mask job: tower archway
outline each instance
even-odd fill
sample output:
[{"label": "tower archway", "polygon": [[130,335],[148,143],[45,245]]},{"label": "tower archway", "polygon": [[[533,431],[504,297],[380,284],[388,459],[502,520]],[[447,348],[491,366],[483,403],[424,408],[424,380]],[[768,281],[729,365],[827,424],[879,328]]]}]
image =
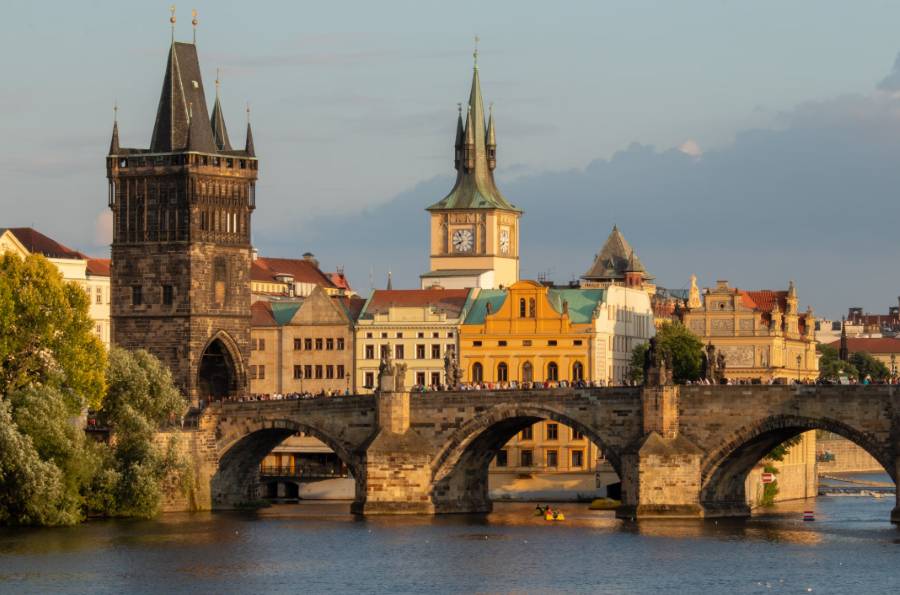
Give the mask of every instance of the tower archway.
[{"label": "tower archway", "polygon": [[217,400],[236,395],[246,387],[245,376],[242,360],[234,342],[226,333],[219,333],[211,339],[202,352],[198,367],[197,386],[198,396],[203,399],[210,400]]}]

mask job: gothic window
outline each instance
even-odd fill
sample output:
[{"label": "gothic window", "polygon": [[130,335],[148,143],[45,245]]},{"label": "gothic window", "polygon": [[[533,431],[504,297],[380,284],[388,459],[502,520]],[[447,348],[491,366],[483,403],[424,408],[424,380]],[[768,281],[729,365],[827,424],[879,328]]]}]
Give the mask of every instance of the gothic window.
[{"label": "gothic window", "polygon": [[520,318],[525,318],[527,314],[526,309],[526,302],[525,298],[520,298],[519,305],[519,310]]},{"label": "gothic window", "polygon": [[530,298],[529,301],[529,317],[531,318],[535,318],[536,316],[536,302],[535,298]]},{"label": "gothic window", "polygon": [[227,263],[223,257],[218,257],[214,259],[213,274],[213,300],[216,307],[220,307],[224,306],[226,299],[227,269]]},{"label": "gothic window", "polygon": [[550,362],[547,367],[547,380],[554,381],[559,381],[559,374],[558,365],[554,362]]},{"label": "gothic window", "polygon": [[497,382],[508,382],[508,365],[504,362],[500,362],[497,367]]},{"label": "gothic window", "polygon": [[472,381],[476,383],[481,383],[483,380],[483,367],[481,363],[477,362],[473,364],[472,371]]},{"label": "gothic window", "polygon": [[584,379],[584,368],[582,362],[576,362],[573,364],[572,375],[572,381],[580,381]]}]

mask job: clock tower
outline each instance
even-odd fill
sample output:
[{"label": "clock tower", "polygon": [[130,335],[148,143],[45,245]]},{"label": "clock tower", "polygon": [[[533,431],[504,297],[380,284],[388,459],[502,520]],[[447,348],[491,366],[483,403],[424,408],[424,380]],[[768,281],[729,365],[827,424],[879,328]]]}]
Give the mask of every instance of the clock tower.
[{"label": "clock tower", "polygon": [[496,137],[493,110],[490,110],[487,126],[481,92],[476,49],[472,84],[464,124],[461,106],[457,120],[454,164],[458,173],[455,185],[447,196],[427,209],[430,214],[430,272],[421,276],[422,288],[440,285],[445,288],[492,288],[507,287],[519,281],[519,220],[521,211],[505,199],[496,186],[493,174],[496,164]]}]

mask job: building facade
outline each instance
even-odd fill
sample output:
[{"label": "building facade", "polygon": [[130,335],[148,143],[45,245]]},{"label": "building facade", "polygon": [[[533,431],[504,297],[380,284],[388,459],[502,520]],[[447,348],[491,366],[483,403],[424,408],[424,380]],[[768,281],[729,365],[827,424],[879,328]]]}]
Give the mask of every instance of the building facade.
[{"label": "building facade", "polygon": [[172,41],[149,149],[120,147],[117,121],[114,126],[107,162],[108,204],[113,213],[111,281],[112,343],[124,348],[146,348],[168,366],[179,389],[194,400],[246,393],[248,386],[246,369],[250,350],[250,321],[251,215],[255,207],[255,187],[258,169],[249,122],[244,149],[231,148],[217,89],[211,118],[207,108],[196,44]]},{"label": "building facade", "polygon": [[457,120],[454,163],[457,174],[455,185],[447,196],[428,208],[430,215],[430,271],[420,277],[422,289],[437,286],[452,289],[506,287],[519,280],[519,220],[521,211],[505,199],[496,186],[493,173],[497,162],[497,146],[494,117],[491,111],[486,127],[476,54],[476,60],[464,125],[461,107]]},{"label": "building facade", "polygon": [[418,290],[375,290],[362,308],[355,330],[356,376],[356,393],[373,393],[377,385],[379,367],[382,359],[389,356],[395,364],[405,364],[404,387],[436,387],[445,385],[445,368],[444,357],[449,351],[457,355],[459,328],[471,303],[471,297],[478,290],[437,288]]},{"label": "building facade", "polygon": [[354,320],[364,303],[363,299],[329,296],[325,288],[317,287],[309,296],[291,301],[256,301],[252,307],[252,323],[249,366],[250,393],[258,395],[293,394],[333,395],[350,393],[354,386]]},{"label": "building facade", "polygon": [[815,319],[811,309],[803,313],[799,312],[797,292],[792,281],[787,290],[764,290],[748,291],[730,287],[727,281],[719,280],[715,288],[707,288],[702,295],[696,284],[696,277],[692,277],[689,299],[682,318],[685,325],[706,344],[712,343],[717,351],[724,354],[726,363],[726,377],[731,381],[771,382],[815,381],[818,377],[818,360],[816,352]]},{"label": "building facade", "polygon": [[[892,377],[897,377],[900,366],[900,339],[893,337],[848,337],[846,341],[847,355],[863,352],[867,353],[884,364],[890,372]],[[832,347],[841,350],[841,339],[828,343]]]},{"label": "building facade", "polygon": [[310,253],[305,253],[301,259],[279,258],[259,256],[253,251],[250,277],[252,301],[304,297],[309,296],[317,288],[322,288],[330,296],[346,296],[353,295],[350,285],[343,273],[325,273],[320,269],[318,260]]},{"label": "building facade", "polygon": [[94,332],[108,348],[110,343],[110,259],[92,258],[61,244],[32,228],[0,228],[0,252],[12,252],[24,258],[30,254],[40,254],[46,258],[58,269],[64,280],[75,283],[84,289],[89,299],[89,314],[94,323]]}]

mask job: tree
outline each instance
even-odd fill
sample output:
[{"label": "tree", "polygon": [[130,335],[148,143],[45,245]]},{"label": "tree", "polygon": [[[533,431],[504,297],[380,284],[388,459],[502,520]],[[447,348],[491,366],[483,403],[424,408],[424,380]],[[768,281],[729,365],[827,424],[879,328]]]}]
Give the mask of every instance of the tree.
[{"label": "tree", "polygon": [[628,375],[629,380],[636,384],[642,383],[644,378],[643,368],[646,356],[646,353],[649,348],[649,344],[645,342],[637,345],[633,348],[630,360]]},{"label": "tree", "polygon": [[850,355],[850,362],[856,369],[858,373],[858,378],[861,382],[868,377],[873,380],[880,381],[890,376],[890,371],[885,364],[867,352],[856,352]]},{"label": "tree", "polygon": [[84,405],[99,406],[104,390],[105,348],[92,332],[93,324],[88,311],[88,297],[83,289],[72,283],[66,283],[55,267],[41,255],[30,255],[23,259],[13,253],[5,253],[0,258],[0,397],[29,386],[52,386],[60,390],[71,412],[80,412]]},{"label": "tree", "polygon": [[820,377],[825,380],[835,381],[839,380],[842,376],[849,378],[858,377],[858,372],[854,365],[840,359],[838,350],[832,346],[821,343],[817,345],[817,350],[820,355],[819,363]]},{"label": "tree", "polygon": [[[656,332],[656,343],[661,355],[668,355],[671,360],[673,369],[673,378],[676,383],[683,383],[689,380],[695,380],[700,377],[702,361],[703,343],[680,322],[665,322]],[[629,374],[629,378],[636,382],[643,382],[643,370],[645,354],[649,347],[647,342],[634,347],[632,351]]]}]

